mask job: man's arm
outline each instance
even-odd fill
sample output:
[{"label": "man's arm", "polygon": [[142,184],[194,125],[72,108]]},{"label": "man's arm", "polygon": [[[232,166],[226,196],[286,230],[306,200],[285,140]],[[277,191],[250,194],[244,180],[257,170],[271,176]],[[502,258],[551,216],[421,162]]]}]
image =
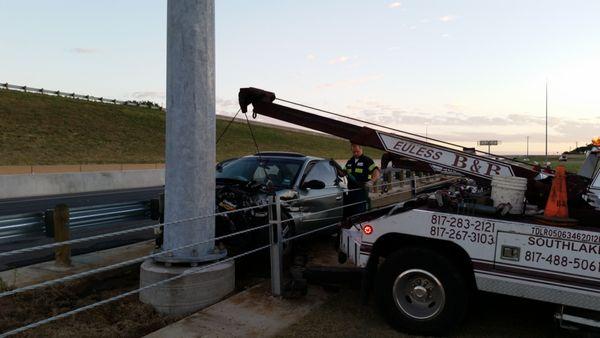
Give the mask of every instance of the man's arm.
[{"label": "man's arm", "polygon": [[368,170],[370,174],[370,178],[366,185],[368,185],[372,186],[379,178],[381,174],[380,170],[371,158],[369,162]]},{"label": "man's arm", "polygon": [[379,178],[381,175],[380,169],[376,167],[373,171],[372,173],[372,177],[371,181],[376,182]]},{"label": "man's arm", "polygon": [[343,177],[347,175],[347,174],[346,170],[339,165],[335,160],[331,159],[330,159],[329,163],[334,167],[336,171],[338,176]]}]

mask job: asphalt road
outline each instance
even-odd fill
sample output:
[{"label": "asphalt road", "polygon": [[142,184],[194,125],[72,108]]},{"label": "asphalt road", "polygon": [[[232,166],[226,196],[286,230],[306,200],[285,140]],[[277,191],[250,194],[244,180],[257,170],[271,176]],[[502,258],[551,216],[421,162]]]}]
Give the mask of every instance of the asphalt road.
[{"label": "asphalt road", "polygon": [[[148,200],[158,197],[163,191],[163,186],[146,188],[121,190],[35,197],[0,200],[0,215],[10,215],[23,213],[42,212],[60,203],[64,203],[72,207],[77,207]],[[123,235],[113,236],[73,245],[72,250],[73,255],[96,251],[129,244],[154,238],[152,228]],[[82,238],[124,230],[158,223],[149,219],[140,218],[136,220],[122,221],[106,225],[95,226],[72,229],[71,234],[72,239]],[[53,249],[49,249],[4,257],[0,257],[0,271],[6,270],[21,266],[29,265],[53,259]],[[10,251],[50,243],[54,240],[41,234],[21,237],[8,238],[0,241],[0,252]]]}]

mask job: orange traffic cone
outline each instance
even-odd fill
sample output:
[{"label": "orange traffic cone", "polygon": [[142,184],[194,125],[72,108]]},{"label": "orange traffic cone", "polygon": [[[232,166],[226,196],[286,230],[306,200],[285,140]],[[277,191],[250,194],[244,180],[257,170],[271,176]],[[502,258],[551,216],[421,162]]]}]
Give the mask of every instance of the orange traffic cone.
[{"label": "orange traffic cone", "polygon": [[551,189],[544,212],[544,216],[548,218],[569,218],[568,212],[567,195],[566,179],[565,166],[557,166],[555,172],[555,176],[552,183]]},{"label": "orange traffic cone", "polygon": [[552,184],[551,189],[544,212],[544,215],[538,218],[540,222],[548,225],[561,226],[566,226],[576,224],[577,220],[569,218],[567,199],[568,199],[566,181],[566,172],[564,166],[556,166],[555,175]]}]

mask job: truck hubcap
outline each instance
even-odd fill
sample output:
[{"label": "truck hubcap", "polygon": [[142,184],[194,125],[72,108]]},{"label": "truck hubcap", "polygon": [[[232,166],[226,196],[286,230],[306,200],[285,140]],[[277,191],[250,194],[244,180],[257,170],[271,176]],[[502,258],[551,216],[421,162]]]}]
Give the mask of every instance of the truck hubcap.
[{"label": "truck hubcap", "polygon": [[443,308],[445,303],[445,294],[443,286],[437,278],[432,274],[424,270],[418,269],[411,269],[403,272],[395,279],[393,286],[393,295],[395,303],[399,310],[408,316],[415,319],[422,320],[426,320],[436,316]]}]

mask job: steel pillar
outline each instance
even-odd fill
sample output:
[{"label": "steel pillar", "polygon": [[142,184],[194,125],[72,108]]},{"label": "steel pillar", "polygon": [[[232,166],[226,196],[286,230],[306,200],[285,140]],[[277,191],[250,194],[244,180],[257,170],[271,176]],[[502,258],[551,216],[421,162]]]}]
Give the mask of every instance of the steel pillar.
[{"label": "steel pillar", "polygon": [[[166,144],[165,201],[165,221],[163,250],[168,250],[214,238],[214,216],[199,218],[214,213],[215,206],[215,45],[214,0],[169,0],[167,7],[167,91]],[[200,262],[220,258],[222,254],[214,252],[214,243],[211,242],[179,250],[158,260],[177,262]],[[191,218],[196,219],[171,225],[167,223]]]}]

